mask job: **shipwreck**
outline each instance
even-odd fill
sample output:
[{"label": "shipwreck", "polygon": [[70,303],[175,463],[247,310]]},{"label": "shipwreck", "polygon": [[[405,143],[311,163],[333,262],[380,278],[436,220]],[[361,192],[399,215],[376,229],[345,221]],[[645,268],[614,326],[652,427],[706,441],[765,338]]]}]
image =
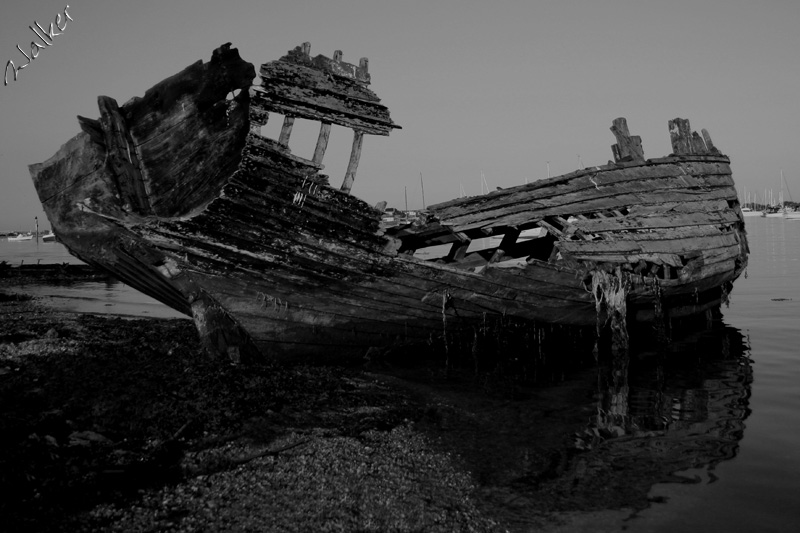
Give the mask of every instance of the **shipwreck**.
[{"label": "shipwreck", "polygon": [[[192,318],[207,347],[237,361],[261,357],[319,357],[333,353],[363,354],[371,347],[424,342],[509,316],[544,324],[614,327],[701,315],[725,301],[734,281],[747,267],[748,244],[728,158],[717,150],[706,131],[694,133],[685,119],[668,121],[674,153],[658,159],[644,158],[640,138],[629,133],[625,118],[612,121],[614,161],[519,186],[429,206],[416,220],[388,228],[381,224],[381,211],[351,194],[365,134],[387,135],[398,126],[371,89],[367,58],[357,65],[344,62],[338,50],[331,58],[312,54],[307,42],[280,59],[261,65],[259,75],[228,43],[214,51],[209,62],[197,62],[121,106],[112,98],[100,96],[100,119],[78,117],[81,131],[46,162],[29,166],[37,192],[58,239],[77,257]],[[341,185],[331,184],[322,164],[332,123],[353,130],[352,154]],[[320,122],[319,138],[311,160],[293,154],[288,144],[296,117]],[[284,118],[279,138],[271,139],[260,134],[271,113]]]}]

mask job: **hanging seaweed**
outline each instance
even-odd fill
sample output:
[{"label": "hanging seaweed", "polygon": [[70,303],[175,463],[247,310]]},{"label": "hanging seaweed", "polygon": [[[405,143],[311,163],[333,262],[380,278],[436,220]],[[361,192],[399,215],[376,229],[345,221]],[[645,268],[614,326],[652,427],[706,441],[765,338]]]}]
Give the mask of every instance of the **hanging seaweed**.
[{"label": "hanging seaweed", "polygon": [[654,317],[654,328],[657,341],[661,346],[668,344],[671,340],[671,336],[670,319],[668,315],[664,310],[662,289],[660,284],[656,278],[653,285]]},{"label": "hanging seaweed", "polygon": [[[609,325],[611,333],[611,349],[613,355],[627,354],[629,343],[629,337],[626,324],[627,312],[626,305],[628,292],[631,285],[630,280],[622,272],[620,266],[611,272],[599,269],[591,272],[591,290],[595,299],[596,317],[596,340],[594,348],[595,359],[599,354],[598,342],[604,326]],[[605,311],[605,320],[603,320],[603,311]]]}]

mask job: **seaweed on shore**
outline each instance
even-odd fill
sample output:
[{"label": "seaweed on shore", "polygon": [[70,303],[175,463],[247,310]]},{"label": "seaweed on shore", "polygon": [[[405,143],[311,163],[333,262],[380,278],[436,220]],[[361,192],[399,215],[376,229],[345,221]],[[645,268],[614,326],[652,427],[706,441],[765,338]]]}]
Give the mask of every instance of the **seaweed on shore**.
[{"label": "seaweed on shore", "polygon": [[[236,491],[238,505],[253,498],[253,484],[272,487],[271,499],[284,512],[275,523],[303,518],[311,531],[334,519],[347,528],[409,529],[449,530],[456,525],[481,531],[494,529],[493,522],[480,516],[471,502],[469,475],[456,472],[447,457],[429,449],[422,436],[410,430],[410,420],[420,417],[420,409],[400,393],[364,375],[362,370],[322,366],[232,366],[204,354],[190,320],[131,319],[57,313],[31,302],[5,301],[0,326],[0,512],[9,531],[50,531],[145,530],[201,520],[212,531],[222,509],[206,517],[212,504]],[[338,495],[347,495],[347,502],[324,504]],[[410,505],[421,512],[412,515],[403,510]],[[364,468],[373,474],[358,479]],[[329,470],[333,460],[339,470]]]}]

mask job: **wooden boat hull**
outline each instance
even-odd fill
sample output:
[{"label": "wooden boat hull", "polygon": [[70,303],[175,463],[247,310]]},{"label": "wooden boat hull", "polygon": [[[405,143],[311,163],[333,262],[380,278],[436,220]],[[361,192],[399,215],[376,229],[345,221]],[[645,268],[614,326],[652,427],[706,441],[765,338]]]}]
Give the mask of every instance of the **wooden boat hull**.
[{"label": "wooden boat hull", "polygon": [[[309,54],[307,45],[261,67],[262,83],[253,86],[254,69],[226,44],[206,63],[198,62],[120,107],[110,98],[100,96],[101,119],[79,118],[83,130],[46,162],[30,166],[34,182],[56,236],[74,255],[193,318],[208,347],[236,360],[264,356],[288,357],[363,354],[371,347],[421,342],[512,317],[537,323],[594,326],[618,312],[631,321],[647,322],[701,313],[725,300],[732,283],[747,265],[747,241],[727,158],[707,143],[691,145],[692,133],[673,133],[673,140],[683,153],[645,162],[623,122],[615,122],[618,162],[485,195],[434,205],[417,221],[384,229],[380,224],[381,212],[350,194],[363,134],[385,134],[397,127],[369,89],[365,60],[358,66]],[[355,129],[351,163],[341,188],[332,188],[320,170],[331,122]],[[287,146],[294,116],[321,121],[319,144],[312,161],[295,156]],[[287,116],[278,142],[259,134],[270,112]],[[413,254],[422,248],[453,243],[444,256],[423,261]],[[503,236],[491,249],[472,251],[471,241],[491,235]],[[542,228],[540,237],[530,238],[532,228]],[[676,122],[675,129],[688,128],[688,122]]]}]

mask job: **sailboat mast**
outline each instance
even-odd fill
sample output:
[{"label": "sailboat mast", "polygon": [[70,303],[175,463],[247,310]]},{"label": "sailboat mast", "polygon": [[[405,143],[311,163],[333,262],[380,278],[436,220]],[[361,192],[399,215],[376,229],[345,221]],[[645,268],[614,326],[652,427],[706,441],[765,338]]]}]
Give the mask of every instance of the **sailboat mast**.
[{"label": "sailboat mast", "polygon": [[420,172],[421,191],[422,195],[422,201],[423,209],[427,208],[426,207],[424,193],[424,184],[422,174],[422,172]]}]

